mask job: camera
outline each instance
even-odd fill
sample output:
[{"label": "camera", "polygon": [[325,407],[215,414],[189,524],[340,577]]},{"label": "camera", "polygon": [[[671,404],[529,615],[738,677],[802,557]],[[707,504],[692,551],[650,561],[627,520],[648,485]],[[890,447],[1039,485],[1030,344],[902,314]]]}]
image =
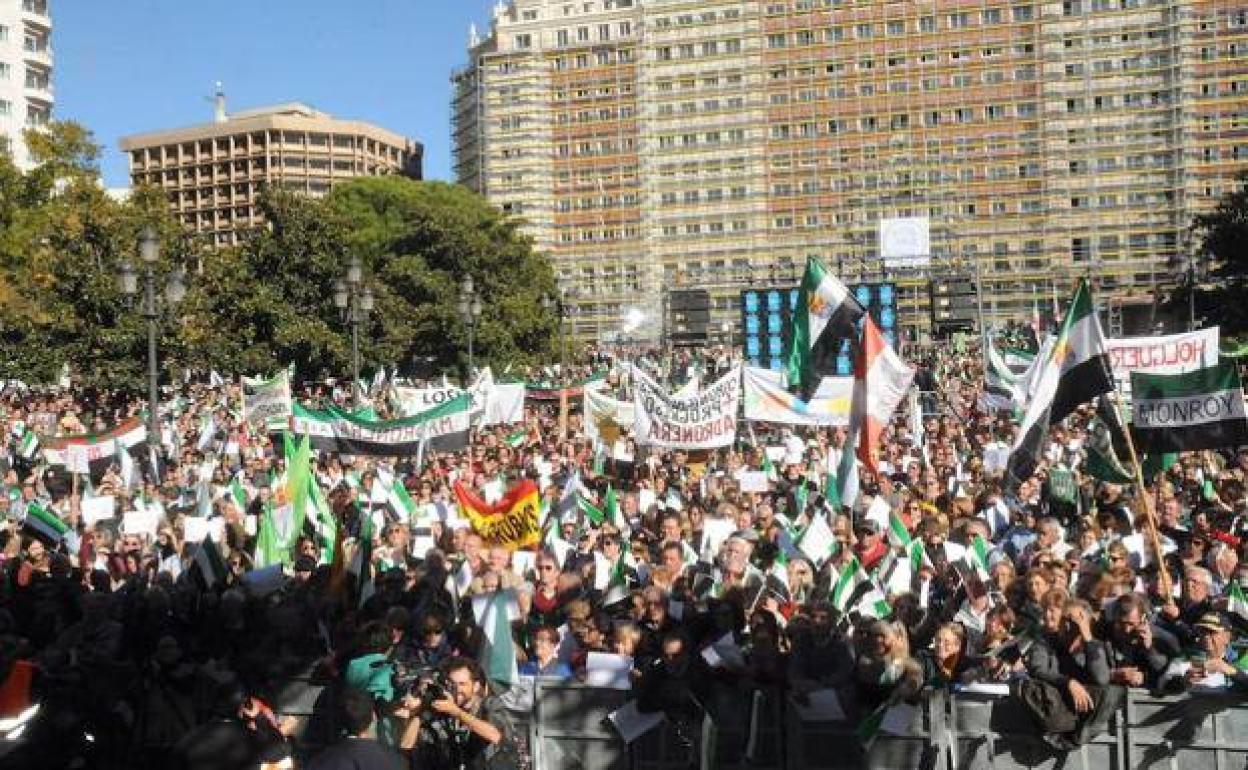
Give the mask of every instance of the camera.
[{"label": "camera", "polygon": [[422,679],[416,683],[416,689],[412,692],[427,707],[435,701],[443,700],[448,697],[448,690],[438,677],[433,679]]}]

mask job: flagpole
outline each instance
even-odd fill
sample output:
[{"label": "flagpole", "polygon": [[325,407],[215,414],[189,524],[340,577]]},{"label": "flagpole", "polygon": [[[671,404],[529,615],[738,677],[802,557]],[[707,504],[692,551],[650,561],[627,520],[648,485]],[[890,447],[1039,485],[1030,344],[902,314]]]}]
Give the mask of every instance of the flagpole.
[{"label": "flagpole", "polygon": [[[1173,604],[1172,588],[1169,574],[1166,568],[1151,498],[1148,496],[1142,471],[1130,429],[1124,430],[1139,492],[1139,499],[1143,500],[1147,533],[1155,555],[1159,570],[1159,586],[1166,604]],[[1120,409],[1120,396],[1116,388],[1114,394],[1115,409]]]}]

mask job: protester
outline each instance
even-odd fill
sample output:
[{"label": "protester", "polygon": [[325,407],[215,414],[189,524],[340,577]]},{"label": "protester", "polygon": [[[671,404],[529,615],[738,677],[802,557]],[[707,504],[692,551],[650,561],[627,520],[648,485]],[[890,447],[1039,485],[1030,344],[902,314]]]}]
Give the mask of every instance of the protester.
[{"label": "protester", "polygon": [[[598,655],[623,655],[639,711],[664,714],[692,750],[708,705],[725,692],[746,700],[757,690],[809,705],[833,692],[850,720],[912,702],[927,688],[1011,685],[1059,748],[1089,741],[1127,688],[1243,691],[1248,625],[1248,452],[1184,452],[1144,490],[1093,475],[1096,409],[1079,409],[1047,435],[1034,472],[1012,484],[1005,469],[1019,430],[1011,409],[988,408],[980,353],[973,344],[907,354],[922,364],[921,393],[880,426],[873,467],[855,455],[846,428],[742,422],[727,447],[669,450],[637,442],[631,417],[585,410],[584,386],[630,410],[641,372],[674,391],[696,376],[704,388],[741,362],[731,350],[585,350],[564,371],[528,371],[529,395],[513,421],[465,427],[463,443],[425,441],[389,455],[366,447],[302,446],[301,437],[248,419],[240,384],[202,377],[164,389],[158,436],[144,436],[143,401],[78,383],[68,389],[9,386],[0,393],[1,465],[9,518],[1,530],[0,651],[36,668],[33,696],[57,704],[99,739],[93,747],[62,740],[59,751],[88,753],[99,767],[205,766],[181,736],[237,741],[239,763],[264,756],[302,766],[343,767],[358,752],[422,762],[511,762],[516,740],[498,696],[521,691],[527,676],[558,682],[589,678]],[[311,726],[283,719],[282,687],[312,671],[327,692]],[[532,488],[537,530],[521,545],[488,528],[514,493]],[[349,383],[313,382],[292,394],[301,407],[323,415],[356,411]],[[368,422],[410,414],[404,394],[438,385],[381,380],[370,391]],[[564,407],[545,390],[561,383],[580,388]],[[1156,497],[1160,559],[1145,523]],[[208,698],[208,681],[232,680],[229,697]],[[422,698],[422,686],[435,679],[446,697]],[[857,486],[856,498],[842,479],[846,461]],[[88,427],[98,435],[79,443],[68,438]]]}]

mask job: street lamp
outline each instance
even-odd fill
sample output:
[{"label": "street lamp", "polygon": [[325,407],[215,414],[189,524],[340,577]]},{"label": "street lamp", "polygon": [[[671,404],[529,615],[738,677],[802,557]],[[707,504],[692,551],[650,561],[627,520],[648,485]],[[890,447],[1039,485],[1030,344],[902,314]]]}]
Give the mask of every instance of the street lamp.
[{"label": "street lamp", "polygon": [[[148,439],[156,447],[160,442],[159,419],[159,377],[157,347],[157,336],[161,307],[156,287],[155,267],[160,257],[160,246],[158,237],[154,229],[149,226],[143,229],[138,242],[138,246],[143,282],[143,302],[139,312],[147,320],[148,342]],[[181,264],[174,266],[167,277],[163,292],[164,306],[170,308],[177,305],[184,299],[186,292],[186,273]],[[139,294],[139,275],[130,259],[124,259],[119,267],[118,279],[121,292],[129,300]]]},{"label": "street lamp", "polygon": [[482,313],[482,304],[476,291],[473,279],[470,275],[466,275],[461,283],[458,306],[459,312],[467,329],[468,337],[468,378],[472,377],[474,369],[474,332]]},{"label": "street lamp", "polygon": [[1206,278],[1205,271],[1205,265],[1203,260],[1198,264],[1196,254],[1190,250],[1187,255],[1185,275],[1187,288],[1189,317],[1188,322],[1188,332],[1194,331],[1196,326],[1195,307],[1195,301],[1197,285]]},{"label": "street lamp", "polygon": [[344,277],[337,279],[334,285],[334,304],[339,310],[345,322],[350,325],[352,336],[352,390],[354,403],[359,407],[362,397],[359,389],[360,373],[360,355],[359,342],[361,327],[375,307],[375,299],[372,287],[364,283],[362,263],[358,256],[353,256],[348,263]]}]

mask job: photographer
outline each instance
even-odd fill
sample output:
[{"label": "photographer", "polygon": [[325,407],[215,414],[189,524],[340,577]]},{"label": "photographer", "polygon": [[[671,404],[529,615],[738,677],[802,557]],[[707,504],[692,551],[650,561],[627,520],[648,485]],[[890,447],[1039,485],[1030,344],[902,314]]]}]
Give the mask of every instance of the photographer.
[{"label": "photographer", "polygon": [[415,767],[426,770],[507,770],[517,766],[510,722],[501,703],[488,694],[483,671],[476,662],[465,658],[452,658],[445,663],[437,680],[423,682],[412,710],[416,714],[404,734],[404,746],[413,740],[416,744]]}]

